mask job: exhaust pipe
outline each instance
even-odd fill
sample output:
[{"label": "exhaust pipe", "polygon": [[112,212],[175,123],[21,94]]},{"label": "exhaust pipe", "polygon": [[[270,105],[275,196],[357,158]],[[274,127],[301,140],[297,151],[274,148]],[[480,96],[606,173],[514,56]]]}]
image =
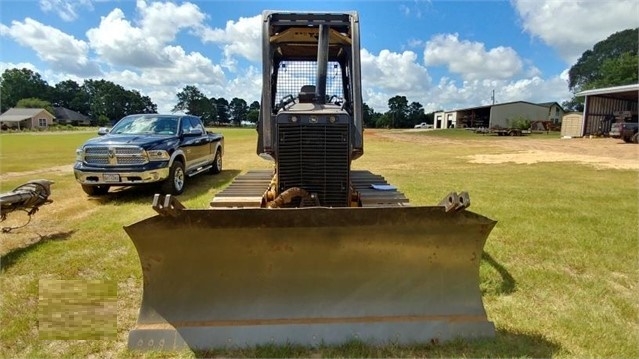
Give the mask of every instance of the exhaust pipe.
[{"label": "exhaust pipe", "polygon": [[319,25],[319,34],[318,45],[317,60],[316,89],[315,93],[316,101],[320,104],[326,104],[326,84],[328,60],[329,42],[329,33],[330,27],[326,25]]}]

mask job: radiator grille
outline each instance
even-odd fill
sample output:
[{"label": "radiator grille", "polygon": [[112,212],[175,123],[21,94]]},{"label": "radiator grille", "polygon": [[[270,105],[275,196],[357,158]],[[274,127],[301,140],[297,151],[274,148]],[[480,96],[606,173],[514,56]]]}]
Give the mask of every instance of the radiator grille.
[{"label": "radiator grille", "polygon": [[300,187],[311,193],[317,194],[321,205],[329,207],[343,207],[349,205],[349,128],[347,124],[279,124],[278,131],[278,179],[280,192],[292,187]]},{"label": "radiator grille", "polygon": [[140,165],[145,164],[148,162],[145,151],[139,147],[85,147],[84,158],[85,163],[92,165]]}]

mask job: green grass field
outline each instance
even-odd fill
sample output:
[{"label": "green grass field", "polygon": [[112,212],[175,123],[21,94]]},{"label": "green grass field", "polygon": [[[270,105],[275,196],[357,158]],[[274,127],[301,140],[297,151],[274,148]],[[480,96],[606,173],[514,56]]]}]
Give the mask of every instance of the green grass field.
[{"label": "green grass field", "polygon": [[[389,182],[399,187],[414,205],[434,205],[449,191],[468,190],[472,201],[471,210],[499,221],[487,241],[480,270],[481,288],[488,317],[497,327],[496,339],[407,346],[372,347],[354,341],[341,346],[312,348],[270,346],[200,353],[150,353],[147,357],[223,356],[228,357],[460,357],[639,357],[639,310],[638,179],[636,170],[599,169],[582,163],[560,162],[478,164],[468,162],[469,155],[508,153],[508,148],[494,145],[498,138],[453,131],[418,133],[387,131],[392,137],[366,133],[365,155],[352,166],[384,175]],[[63,357],[139,357],[125,348],[128,332],[136,322],[141,292],[141,271],[137,253],[121,227],[154,215],[150,205],[153,189],[141,188],[114,192],[100,198],[88,198],[75,181],[70,169],[75,157],[75,148],[94,133],[73,132],[45,134],[0,134],[0,191],[5,192],[33,178],[53,179],[52,204],[42,207],[28,226],[0,236],[1,253],[0,264],[0,358]],[[80,280],[117,284],[117,334],[98,340],[59,340],[38,336],[40,285],[41,281]],[[216,176],[198,176],[188,181],[186,192],[178,198],[189,208],[206,208],[211,198],[237,175],[249,169],[270,167],[255,155],[255,129],[224,129],[226,148],[223,173]],[[550,135],[534,135],[519,139],[532,143],[537,139],[553,140]],[[459,146],[460,138],[472,142]]]}]

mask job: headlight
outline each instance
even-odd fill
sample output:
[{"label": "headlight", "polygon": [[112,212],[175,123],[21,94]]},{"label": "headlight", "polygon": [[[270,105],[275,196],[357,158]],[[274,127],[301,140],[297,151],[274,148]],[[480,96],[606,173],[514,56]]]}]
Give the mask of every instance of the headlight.
[{"label": "headlight", "polygon": [[76,150],[76,161],[81,162],[84,160],[84,152],[83,148],[79,148],[77,149]]},{"label": "headlight", "polygon": [[167,151],[163,150],[148,150],[150,151],[146,151],[147,155],[149,161],[167,161],[171,158]]}]

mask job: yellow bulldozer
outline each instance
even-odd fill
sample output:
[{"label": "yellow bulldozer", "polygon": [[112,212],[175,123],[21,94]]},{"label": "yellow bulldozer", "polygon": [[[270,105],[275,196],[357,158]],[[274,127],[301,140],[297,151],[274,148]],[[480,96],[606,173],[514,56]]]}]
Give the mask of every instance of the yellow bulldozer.
[{"label": "yellow bulldozer", "polygon": [[137,249],[143,273],[143,294],[137,324],[129,333],[129,349],[148,350],[187,348],[204,349],[271,344],[331,345],[356,340],[377,344],[392,343],[403,344],[494,336],[494,325],[487,319],[479,286],[479,266],[485,242],[496,221],[466,210],[470,202],[467,192],[448,194],[435,206],[410,206],[406,197],[380,175],[351,168],[352,161],[363,155],[363,135],[359,25],[358,13],[303,13],[268,11],[263,12],[263,84],[256,154],[274,163],[274,170],[247,171],[214,197],[207,209],[186,209],[175,197],[155,195],[153,207],[159,214],[124,228]]}]

